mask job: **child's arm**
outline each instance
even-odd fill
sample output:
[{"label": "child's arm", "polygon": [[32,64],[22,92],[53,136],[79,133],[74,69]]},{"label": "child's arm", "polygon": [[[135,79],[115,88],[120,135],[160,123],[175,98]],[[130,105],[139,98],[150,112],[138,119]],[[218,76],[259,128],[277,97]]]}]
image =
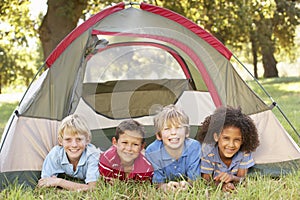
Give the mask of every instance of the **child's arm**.
[{"label": "child's arm", "polygon": [[227,183],[231,182],[236,183],[241,182],[245,177],[247,173],[248,169],[238,169],[237,175],[236,176],[232,174],[227,174],[229,173],[222,172],[215,177],[214,180],[218,182],[222,182]]},{"label": "child's arm", "polygon": [[235,186],[234,183],[241,183],[244,179],[247,173],[248,169],[239,169],[237,173],[237,175],[230,174],[223,172],[222,172],[217,176],[213,179],[217,182],[223,182],[222,189],[223,191],[228,192],[235,190]]},{"label": "child's arm", "polygon": [[54,177],[49,177],[40,179],[38,182],[38,187],[60,187],[64,189],[75,191],[85,191],[90,190],[96,187],[96,182],[91,182],[87,184],[78,183],[67,180],[53,176]]},{"label": "child's arm", "polygon": [[212,179],[211,174],[207,174],[203,173],[202,172],[201,177],[207,181],[208,182],[210,182]]}]

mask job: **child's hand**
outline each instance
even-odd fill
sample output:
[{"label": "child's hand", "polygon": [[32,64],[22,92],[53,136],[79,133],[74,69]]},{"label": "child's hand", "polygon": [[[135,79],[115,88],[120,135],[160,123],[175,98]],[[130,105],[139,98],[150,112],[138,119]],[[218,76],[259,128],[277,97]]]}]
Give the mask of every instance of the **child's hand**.
[{"label": "child's hand", "polygon": [[226,192],[230,192],[236,189],[233,183],[229,182],[230,183],[223,183],[222,187],[222,191]]},{"label": "child's hand", "polygon": [[41,187],[54,187],[59,185],[60,178],[58,178],[54,176],[52,177],[43,178],[38,181],[38,185],[36,186]]},{"label": "child's hand", "polygon": [[167,190],[175,191],[179,189],[180,189],[180,185],[179,182],[171,181],[167,183]]},{"label": "child's hand", "polygon": [[174,182],[176,181],[172,181],[163,184],[159,187],[164,190],[163,191],[167,192],[168,191],[174,191],[183,190],[183,191],[188,189],[190,187],[190,183],[189,183],[186,181]]},{"label": "child's hand", "polygon": [[189,182],[185,181],[181,181],[179,182],[180,188],[181,190],[185,191],[186,190],[191,186]]},{"label": "child's hand", "polygon": [[233,177],[234,178],[232,174],[224,173],[226,172],[222,172],[213,179],[217,182],[219,182],[228,183],[233,181]]},{"label": "child's hand", "polygon": [[180,185],[179,183],[174,181],[169,181],[171,182],[161,184],[159,187],[161,189],[165,192],[171,191],[175,191],[179,189],[180,189]]}]

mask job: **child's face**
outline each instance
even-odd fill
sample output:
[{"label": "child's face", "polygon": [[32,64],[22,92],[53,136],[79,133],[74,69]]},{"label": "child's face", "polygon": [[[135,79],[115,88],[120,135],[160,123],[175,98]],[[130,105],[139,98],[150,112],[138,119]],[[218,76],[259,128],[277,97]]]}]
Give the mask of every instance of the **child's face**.
[{"label": "child's face", "polygon": [[143,147],[142,141],[142,137],[141,136],[137,131],[133,131],[125,130],[126,131],[122,134],[120,134],[119,138],[117,141],[114,137],[112,141],[113,145],[115,145],[117,149],[117,152],[121,160],[121,164],[124,166],[132,166],[135,160],[139,155],[139,154]]},{"label": "child's face", "polygon": [[62,139],[63,140],[59,142],[64,148],[65,152],[66,151],[68,158],[70,162],[75,161],[79,161],[80,158],[88,143],[88,142],[85,136],[83,135],[75,134],[68,129],[66,129],[64,130],[64,134]]},{"label": "child's face", "polygon": [[219,136],[218,137],[216,133],[214,136],[217,143],[218,141],[218,145],[220,157],[222,160],[231,159],[239,150],[242,144],[242,135],[240,129],[236,127],[228,127],[224,129],[223,130]]},{"label": "child's face", "polygon": [[174,126],[167,126],[167,124],[165,124],[163,130],[161,130],[161,136],[157,135],[157,139],[160,140],[162,140],[166,149],[173,150],[182,150],[184,143],[186,137],[188,137],[188,133],[186,131],[186,127],[180,125]]}]

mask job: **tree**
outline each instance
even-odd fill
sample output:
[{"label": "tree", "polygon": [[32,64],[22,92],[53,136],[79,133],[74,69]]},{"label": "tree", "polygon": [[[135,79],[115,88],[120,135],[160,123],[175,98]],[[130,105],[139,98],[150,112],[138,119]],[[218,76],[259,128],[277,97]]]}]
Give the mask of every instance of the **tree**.
[{"label": "tree", "polygon": [[151,2],[175,11],[189,18],[205,28],[227,46],[239,51],[246,51],[247,43],[251,43],[254,69],[255,76],[258,77],[257,72],[257,67],[258,59],[261,58],[264,69],[264,77],[278,77],[277,62],[275,56],[279,56],[279,52],[285,52],[292,60],[295,52],[293,50],[295,46],[294,42],[296,26],[300,24],[300,16],[299,1],[291,0],[280,0],[262,1],[252,0],[246,1],[242,0],[230,1],[217,0],[213,1],[209,0],[198,0],[194,1],[186,0],[182,1],[176,0],[167,0],[161,1],[157,0]]},{"label": "tree", "polygon": [[37,60],[33,57],[36,57],[36,52],[29,47],[30,40],[37,36],[34,30],[34,22],[30,19],[28,6],[29,2],[24,0],[25,1],[13,0],[5,0],[0,2],[0,25],[1,29],[0,34],[0,93],[2,92],[2,88],[12,83],[17,80],[23,84],[28,84],[30,79],[34,73],[35,64],[29,65]]},{"label": "tree", "polygon": [[41,25],[39,29],[39,34],[43,49],[44,55],[46,59],[53,50],[65,36],[73,30],[77,26],[80,19],[85,20],[87,15],[89,16],[100,10],[102,8],[114,2],[116,3],[121,1],[112,1],[93,0],[48,0],[47,5],[48,3],[48,8],[47,13],[44,17]]},{"label": "tree", "polygon": [[[300,19],[299,4],[294,0],[279,0],[263,1],[251,0],[247,1],[241,0],[230,1],[218,0],[213,1],[209,0],[148,0],[149,3],[167,8],[176,12],[188,18],[202,26],[216,37],[227,46],[236,50],[245,51],[245,47],[251,46],[254,69],[257,78],[257,63],[261,59],[265,70],[264,77],[275,77],[279,75],[276,67],[277,61],[274,57],[285,51],[292,59],[293,53],[295,31]],[[46,16],[41,16],[40,21],[32,21],[29,16],[28,4],[30,0],[4,0],[0,2],[0,24],[4,23],[9,24],[10,30],[0,32],[0,63],[1,61],[0,69],[1,75],[0,80],[0,84],[8,84],[8,80],[14,81],[19,73],[23,75],[25,83],[30,79],[27,77],[35,71],[29,66],[35,66],[36,64],[29,65],[23,64],[33,60],[39,62],[34,56],[38,57],[36,53],[32,53],[35,49],[27,52],[31,57],[25,56],[28,49],[29,40],[38,36],[41,42],[44,58],[39,58],[44,60],[53,50],[63,38],[77,26],[80,19],[84,20],[107,5],[120,2],[120,0],[48,0],[48,10]],[[18,14],[22,12],[22,17]]]},{"label": "tree", "polygon": [[41,25],[39,29],[40,41],[41,39],[44,55],[45,59],[62,39],[72,30],[77,26],[78,21],[82,14],[82,12],[87,6],[87,0],[48,0],[48,8],[47,13],[44,17]]}]

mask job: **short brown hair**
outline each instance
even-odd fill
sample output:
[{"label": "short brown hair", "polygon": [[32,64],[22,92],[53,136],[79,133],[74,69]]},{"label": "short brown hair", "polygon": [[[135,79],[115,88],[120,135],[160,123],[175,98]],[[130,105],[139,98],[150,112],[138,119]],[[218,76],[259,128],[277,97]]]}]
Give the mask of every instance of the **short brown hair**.
[{"label": "short brown hair", "polygon": [[130,119],[129,120],[125,120],[120,123],[116,128],[116,132],[115,137],[117,141],[122,133],[123,134],[126,130],[131,131],[137,131],[140,135],[142,139],[142,143],[146,142],[145,141],[145,131],[143,125],[138,122],[134,120]]}]

